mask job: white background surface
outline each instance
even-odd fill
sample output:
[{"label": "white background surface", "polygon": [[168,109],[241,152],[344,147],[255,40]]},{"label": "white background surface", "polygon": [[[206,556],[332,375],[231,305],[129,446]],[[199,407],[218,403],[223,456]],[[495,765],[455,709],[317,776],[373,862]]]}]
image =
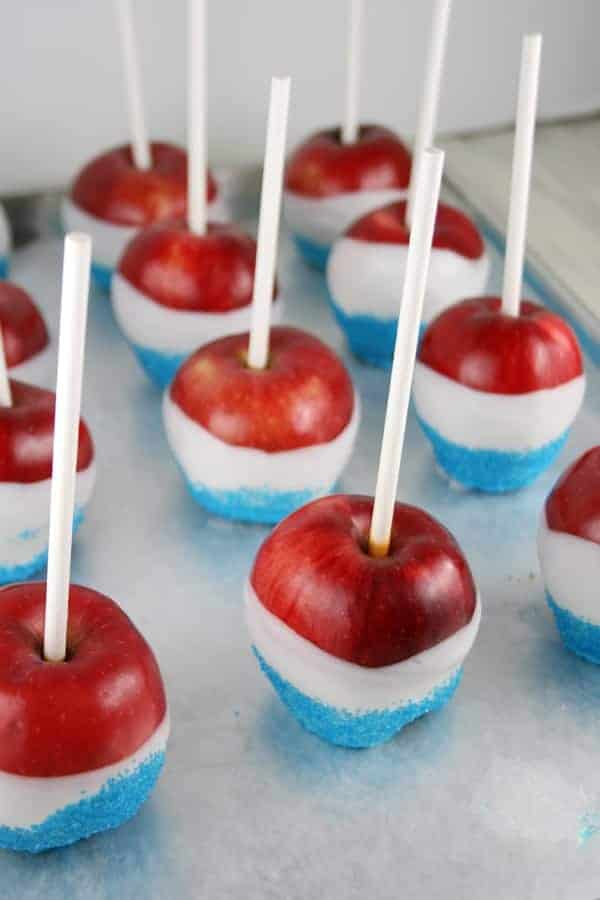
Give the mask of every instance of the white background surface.
[{"label": "white background surface", "polygon": [[[108,0],[3,0],[0,39],[0,75],[3,124],[0,145],[0,191],[5,193],[56,186],[68,181],[77,167],[94,153],[126,138],[126,120],[112,2]],[[268,82],[270,75],[290,73],[294,79],[290,120],[290,142],[295,142],[313,128],[339,119],[343,93],[346,0],[209,0],[209,114],[211,162],[218,164],[255,163],[261,159],[265,128]],[[600,1],[591,0],[454,0],[440,127],[445,131],[472,129],[507,122],[513,114],[521,33],[538,28],[544,32],[540,115],[554,116],[590,110],[600,105],[600,59],[596,45],[600,27]],[[362,107],[366,119],[379,120],[412,134],[431,4],[430,0],[367,0]],[[185,132],[185,0],[134,0],[150,129],[153,134],[183,141]]]}]

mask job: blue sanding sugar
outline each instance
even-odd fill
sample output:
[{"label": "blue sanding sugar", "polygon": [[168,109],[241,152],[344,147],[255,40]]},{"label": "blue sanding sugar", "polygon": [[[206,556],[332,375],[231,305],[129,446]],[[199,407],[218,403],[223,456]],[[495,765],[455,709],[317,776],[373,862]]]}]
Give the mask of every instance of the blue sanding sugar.
[{"label": "blue sanding sugar", "polygon": [[215,490],[198,483],[193,484],[186,478],[187,487],[194,499],[208,511],[219,516],[240,521],[268,524],[275,524],[301,506],[318,497],[324,495],[322,491],[307,490],[280,492],[264,489]]},{"label": "blue sanding sugar", "polygon": [[265,660],[254,645],[253,649],[261,668],[271,682],[284,703],[303,726],[321,738],[335,745],[352,748],[365,748],[374,746],[390,739],[407,724],[424,715],[443,706],[451,699],[462,677],[462,668],[458,669],[448,680],[440,684],[424,700],[410,701],[397,708],[377,710],[359,714],[327,705],[302,693],[289,682],[281,677]]},{"label": "blue sanding sugar", "polygon": [[352,315],[347,314],[333,299],[330,294],[329,300],[334,316],[345,334],[351,350],[358,358],[378,367],[388,369],[392,363],[397,326],[397,319],[384,319],[366,314]]},{"label": "blue sanding sugar", "polygon": [[108,294],[110,291],[113,269],[107,266],[94,262],[93,261],[91,268],[91,273],[94,281],[99,288],[104,292]]},{"label": "blue sanding sugar", "polygon": [[557,627],[561,637],[567,647],[576,654],[590,662],[600,665],[600,627],[586,620],[559,606],[548,592],[545,597],[554,616]]},{"label": "blue sanding sugar", "polygon": [[30,828],[16,828],[0,826],[0,847],[20,852],[37,853],[54,848],[66,846],[94,834],[117,827],[134,816],[148,797],[155,785],[164,764],[165,752],[156,752],[132,772],[110,779],[99,792],[67,806],[51,815],[43,822]]},{"label": "blue sanding sugar", "polygon": [[172,354],[133,344],[132,347],[142,367],[151,380],[160,388],[166,388],[172,381],[178,369],[187,358],[186,354]]},{"label": "blue sanding sugar", "polygon": [[491,493],[500,493],[518,490],[534,481],[544,470],[550,466],[562,449],[568,437],[569,429],[555,440],[535,450],[520,452],[472,449],[448,441],[435,429],[419,417],[419,422],[425,434],[432,444],[436,459],[440,466],[451,479],[467,487]]},{"label": "blue sanding sugar", "polygon": [[321,245],[307,238],[300,235],[294,235],[294,239],[300,253],[306,262],[311,266],[321,271],[325,271],[330,250],[330,246],[326,245]]},{"label": "blue sanding sugar", "polygon": [[0,279],[6,279],[9,274],[10,265],[8,257],[4,256],[0,256]]},{"label": "blue sanding sugar", "polygon": [[10,584],[26,580],[34,575],[44,569],[47,563],[48,550],[47,548],[27,562],[12,566],[4,566],[0,567],[0,585]]},{"label": "blue sanding sugar", "polygon": [[[329,296],[329,302],[335,318],[345,334],[352,352],[360,359],[379,368],[389,369],[392,362],[397,330],[397,319],[385,319],[367,314],[349,315]],[[420,339],[424,333],[425,326],[420,327]]]},{"label": "blue sanding sugar", "polygon": [[[26,580],[44,569],[47,563],[48,549],[46,548],[26,562],[12,566],[0,566],[0,585],[15,583]],[[84,512],[82,508],[76,509],[73,521],[73,534],[77,531],[84,519]],[[33,530],[25,530],[17,537],[25,542],[37,536],[39,529]]]}]

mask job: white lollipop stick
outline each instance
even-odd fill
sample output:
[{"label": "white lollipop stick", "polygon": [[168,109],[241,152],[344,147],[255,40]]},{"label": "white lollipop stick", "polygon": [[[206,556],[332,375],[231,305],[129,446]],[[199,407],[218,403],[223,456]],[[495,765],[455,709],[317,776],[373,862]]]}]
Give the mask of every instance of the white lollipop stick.
[{"label": "white lollipop stick", "polygon": [[351,143],[357,141],[359,125],[360,64],[364,5],[363,0],[349,0],[350,5],[348,31],[345,112],[342,130],[342,143]]},{"label": "white lollipop stick", "polygon": [[419,174],[419,165],[425,149],[433,145],[436,127],[440,93],[451,7],[451,0],[435,0],[423,87],[420,103],[413,149],[413,161],[406,208],[406,221],[408,228],[412,226]]},{"label": "white lollipop stick", "polygon": [[206,119],[206,5],[205,0],[189,0],[188,45],[188,224],[191,231],[199,235],[206,234],[207,206],[206,200],[207,182]]},{"label": "white lollipop stick", "polygon": [[248,353],[248,366],[258,369],[265,368],[268,361],[270,320],[275,274],[283,179],[290,87],[290,78],[272,78],[271,86],[266,143],[262,183],[256,263],[253,290],[252,313]]},{"label": "white lollipop stick", "polygon": [[526,35],[523,39],[517,109],[507,233],[507,238],[502,297],[502,313],[518,317],[520,309],[522,281],[525,253],[529,196],[533,153],[542,39],[540,34]]},{"label": "white lollipop stick", "polygon": [[131,0],[115,0],[118,26],[120,37],[130,124],[132,156],[136,167],[140,169],[149,169],[152,165],[150,144],[148,138],[144,112],[137,45],[135,33]]},{"label": "white lollipop stick", "polygon": [[4,342],[2,329],[0,326],[0,405],[5,406],[12,406],[12,396],[4,347]]},{"label": "white lollipop stick", "polygon": [[436,149],[426,149],[421,160],[413,224],[411,229],[406,269],[390,382],[369,539],[369,551],[372,556],[383,557],[388,554],[411,388],[431,250],[444,158],[444,153]]},{"label": "white lollipop stick", "polygon": [[65,237],[61,302],[59,343],[50,510],[49,553],[48,559],[43,651],[45,659],[57,662],[65,660],[67,630],[73,519],[74,511],[82,380],[91,257],[91,238],[84,234],[70,233]]}]

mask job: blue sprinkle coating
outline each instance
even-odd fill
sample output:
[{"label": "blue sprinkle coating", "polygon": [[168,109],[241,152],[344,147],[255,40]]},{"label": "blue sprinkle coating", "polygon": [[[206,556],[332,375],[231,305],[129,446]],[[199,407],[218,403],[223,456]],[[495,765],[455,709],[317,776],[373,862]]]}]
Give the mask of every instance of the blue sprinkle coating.
[{"label": "blue sprinkle coating", "polygon": [[4,279],[8,278],[10,266],[10,262],[8,257],[4,256],[0,256],[0,279]]},{"label": "blue sprinkle coating", "polygon": [[[365,314],[349,315],[339,306],[329,293],[329,303],[337,322],[345,334],[351,350],[356,357],[367,363],[383,369],[389,369],[392,363],[397,329],[397,319],[385,319],[372,315]],[[422,325],[420,329],[420,340],[424,334],[426,326]]]},{"label": "blue sprinkle coating", "polygon": [[366,314],[350,315],[343,310],[329,294],[329,301],[334,315],[339,325],[344,332],[352,352],[360,359],[372,365],[385,369],[389,369],[392,362],[397,326],[397,319],[385,319]]},{"label": "blue sprinkle coating", "polygon": [[306,729],[324,740],[336,745],[351,748],[368,748],[389,740],[406,725],[418,718],[445,705],[452,697],[462,677],[462,666],[446,681],[437,686],[428,696],[419,701],[410,701],[397,708],[380,710],[359,714],[327,705],[304,694],[283,678],[268,664],[254,645],[253,650],[261,669],[271,682],[283,702]]},{"label": "blue sprinkle coating", "polygon": [[558,605],[548,591],[545,598],[553,614],[560,636],[567,647],[574,653],[592,663],[600,665],[600,626],[592,623],[587,620],[577,616],[568,610]]},{"label": "blue sprinkle coating", "polygon": [[170,354],[139,345],[133,344],[131,345],[138,360],[142,367],[153,383],[162,389],[166,388],[172,381],[178,369],[187,358],[187,354]]},{"label": "blue sprinkle coating", "polygon": [[294,240],[301,255],[310,266],[320,271],[324,272],[326,268],[328,258],[331,247],[328,245],[321,245],[301,235],[295,234]]},{"label": "blue sprinkle coating", "polygon": [[501,493],[519,490],[534,481],[544,470],[550,466],[561,451],[569,435],[569,428],[557,439],[534,450],[523,452],[472,449],[448,441],[423,419],[418,417],[419,422],[425,434],[432,444],[436,460],[451,479],[469,488],[491,493]]},{"label": "blue sprinkle coating", "polygon": [[96,262],[92,262],[91,269],[92,278],[101,291],[108,294],[110,293],[111,283],[112,277],[114,270],[110,267],[100,264]]},{"label": "blue sprinkle coating", "polygon": [[0,585],[4,585],[24,581],[43,570],[47,563],[48,550],[47,548],[27,562],[13,566],[6,566],[0,567]]},{"label": "blue sprinkle coating", "polygon": [[[322,491],[301,490],[297,491],[279,492],[266,489],[215,490],[198,483],[192,483],[184,476],[189,491],[195,500],[209,512],[228,519],[263,524],[275,524],[303,505],[323,495]],[[333,487],[324,493],[333,492]]]},{"label": "blue sprinkle coating", "polygon": [[[0,566],[0,585],[9,584],[24,581],[43,570],[47,563],[48,549],[47,546],[44,550],[25,563],[13,566]],[[84,520],[84,509],[78,508],[75,512],[73,523],[73,532],[74,535]],[[29,540],[37,535],[39,529],[34,530],[27,530],[21,533],[18,537],[25,541]]]},{"label": "blue sprinkle coating", "polygon": [[0,848],[36,854],[53,848],[64,847],[97,833],[118,827],[134,816],[153,790],[164,764],[165,753],[161,751],[152,755],[132,772],[112,778],[103,785],[99,792],[91,796],[85,796],[76,803],[70,804],[54,813],[40,823],[29,828],[0,826]]}]

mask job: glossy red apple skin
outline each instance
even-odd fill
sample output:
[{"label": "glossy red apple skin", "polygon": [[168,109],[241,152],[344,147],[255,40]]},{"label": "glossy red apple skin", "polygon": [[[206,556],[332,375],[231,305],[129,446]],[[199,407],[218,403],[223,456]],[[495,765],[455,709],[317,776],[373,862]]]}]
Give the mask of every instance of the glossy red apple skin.
[{"label": "glossy red apple skin", "polygon": [[411,157],[406,147],[392,131],[376,125],[361,126],[357,142],[342,144],[339,128],[317,132],[312,135],[294,151],[287,164],[285,176],[285,189],[307,197],[322,198],[346,192],[354,192],[363,190],[406,189],[410,179]]},{"label": "glossy red apple skin", "polygon": [[29,294],[23,289],[9,281],[0,281],[0,318],[6,363],[9,368],[24,362],[44,350],[50,341],[44,320]]},{"label": "glossy red apple skin", "polygon": [[333,656],[364,667],[381,667],[403,661],[440,643],[470,622],[476,609],[476,590],[467,562],[449,532],[423,510],[396,502],[390,551],[384,559],[368,555],[368,537],[373,505],[371,497],[339,495],[316,500],[289,516],[272,533],[259,549],[251,575],[251,584],[262,605],[301,636]]},{"label": "glossy red apple skin", "polygon": [[203,346],[187,360],[179,370],[170,388],[171,399],[192,419],[219,439],[230,445],[255,448],[268,452],[286,451],[331,441],[349,424],[354,406],[354,392],[350,377],[337,355],[315,336],[294,328],[275,327],[271,329],[269,364],[265,370],[250,369],[246,363],[249,333],[227,336]]},{"label": "glossy red apple skin", "polygon": [[[54,393],[10,378],[12,406],[0,406],[0,482],[31,483],[51,478],[55,401]],[[85,423],[81,419],[79,431],[79,444],[76,470],[82,471],[90,465],[94,455],[94,448],[91,435]]]},{"label": "glossy red apple skin", "polygon": [[[470,259],[478,259],[483,255],[485,247],[481,235],[472,221],[461,211],[445,204],[439,204],[437,212],[433,240],[433,248],[449,250]],[[346,232],[347,237],[357,240],[373,243],[408,245],[409,239],[409,232],[406,226],[406,201],[398,201],[374,210],[357,220]]]},{"label": "glossy red apple skin", "polygon": [[[71,199],[74,204],[95,217],[117,225],[141,227],[156,223],[185,217],[187,205],[187,154],[179,147],[163,142],[151,142],[152,166],[147,170],[141,170],[134,165],[130,144],[119,146],[96,157],[86,164],[76,177],[71,189]],[[207,187],[207,199],[210,203],[217,195],[216,185],[212,175],[208,172]]]},{"label": "glossy red apple skin", "polygon": [[547,499],[545,508],[547,525],[551,530],[567,533],[595,543],[600,544],[600,445],[587,451],[564,472]]},{"label": "glossy red apple skin", "polygon": [[483,297],[465,300],[445,310],[431,323],[422,340],[418,356],[419,361],[441,374],[470,388],[496,394],[521,394],[559,386],[583,374],[582,354],[575,334],[563,319],[546,309],[529,301],[522,301],[520,315],[515,317],[502,314],[500,297]]},{"label": "glossy red apple skin", "polygon": [[133,286],[160,305],[176,310],[215,313],[223,313],[250,305],[252,298],[256,253],[256,241],[242,230],[232,225],[210,224],[204,236],[191,233],[184,222],[158,226],[140,232],[128,245],[119,263],[118,272]]},{"label": "glossy red apple skin", "polygon": [[123,611],[109,598],[88,588],[72,585],[70,591],[67,659],[61,663],[46,662],[42,657],[45,583],[23,583],[0,589],[0,770],[19,775],[45,777],[68,775],[89,771],[118,762],[134,753],[150,738],[165,717],[166,701],[161,675],[151,649]]}]

